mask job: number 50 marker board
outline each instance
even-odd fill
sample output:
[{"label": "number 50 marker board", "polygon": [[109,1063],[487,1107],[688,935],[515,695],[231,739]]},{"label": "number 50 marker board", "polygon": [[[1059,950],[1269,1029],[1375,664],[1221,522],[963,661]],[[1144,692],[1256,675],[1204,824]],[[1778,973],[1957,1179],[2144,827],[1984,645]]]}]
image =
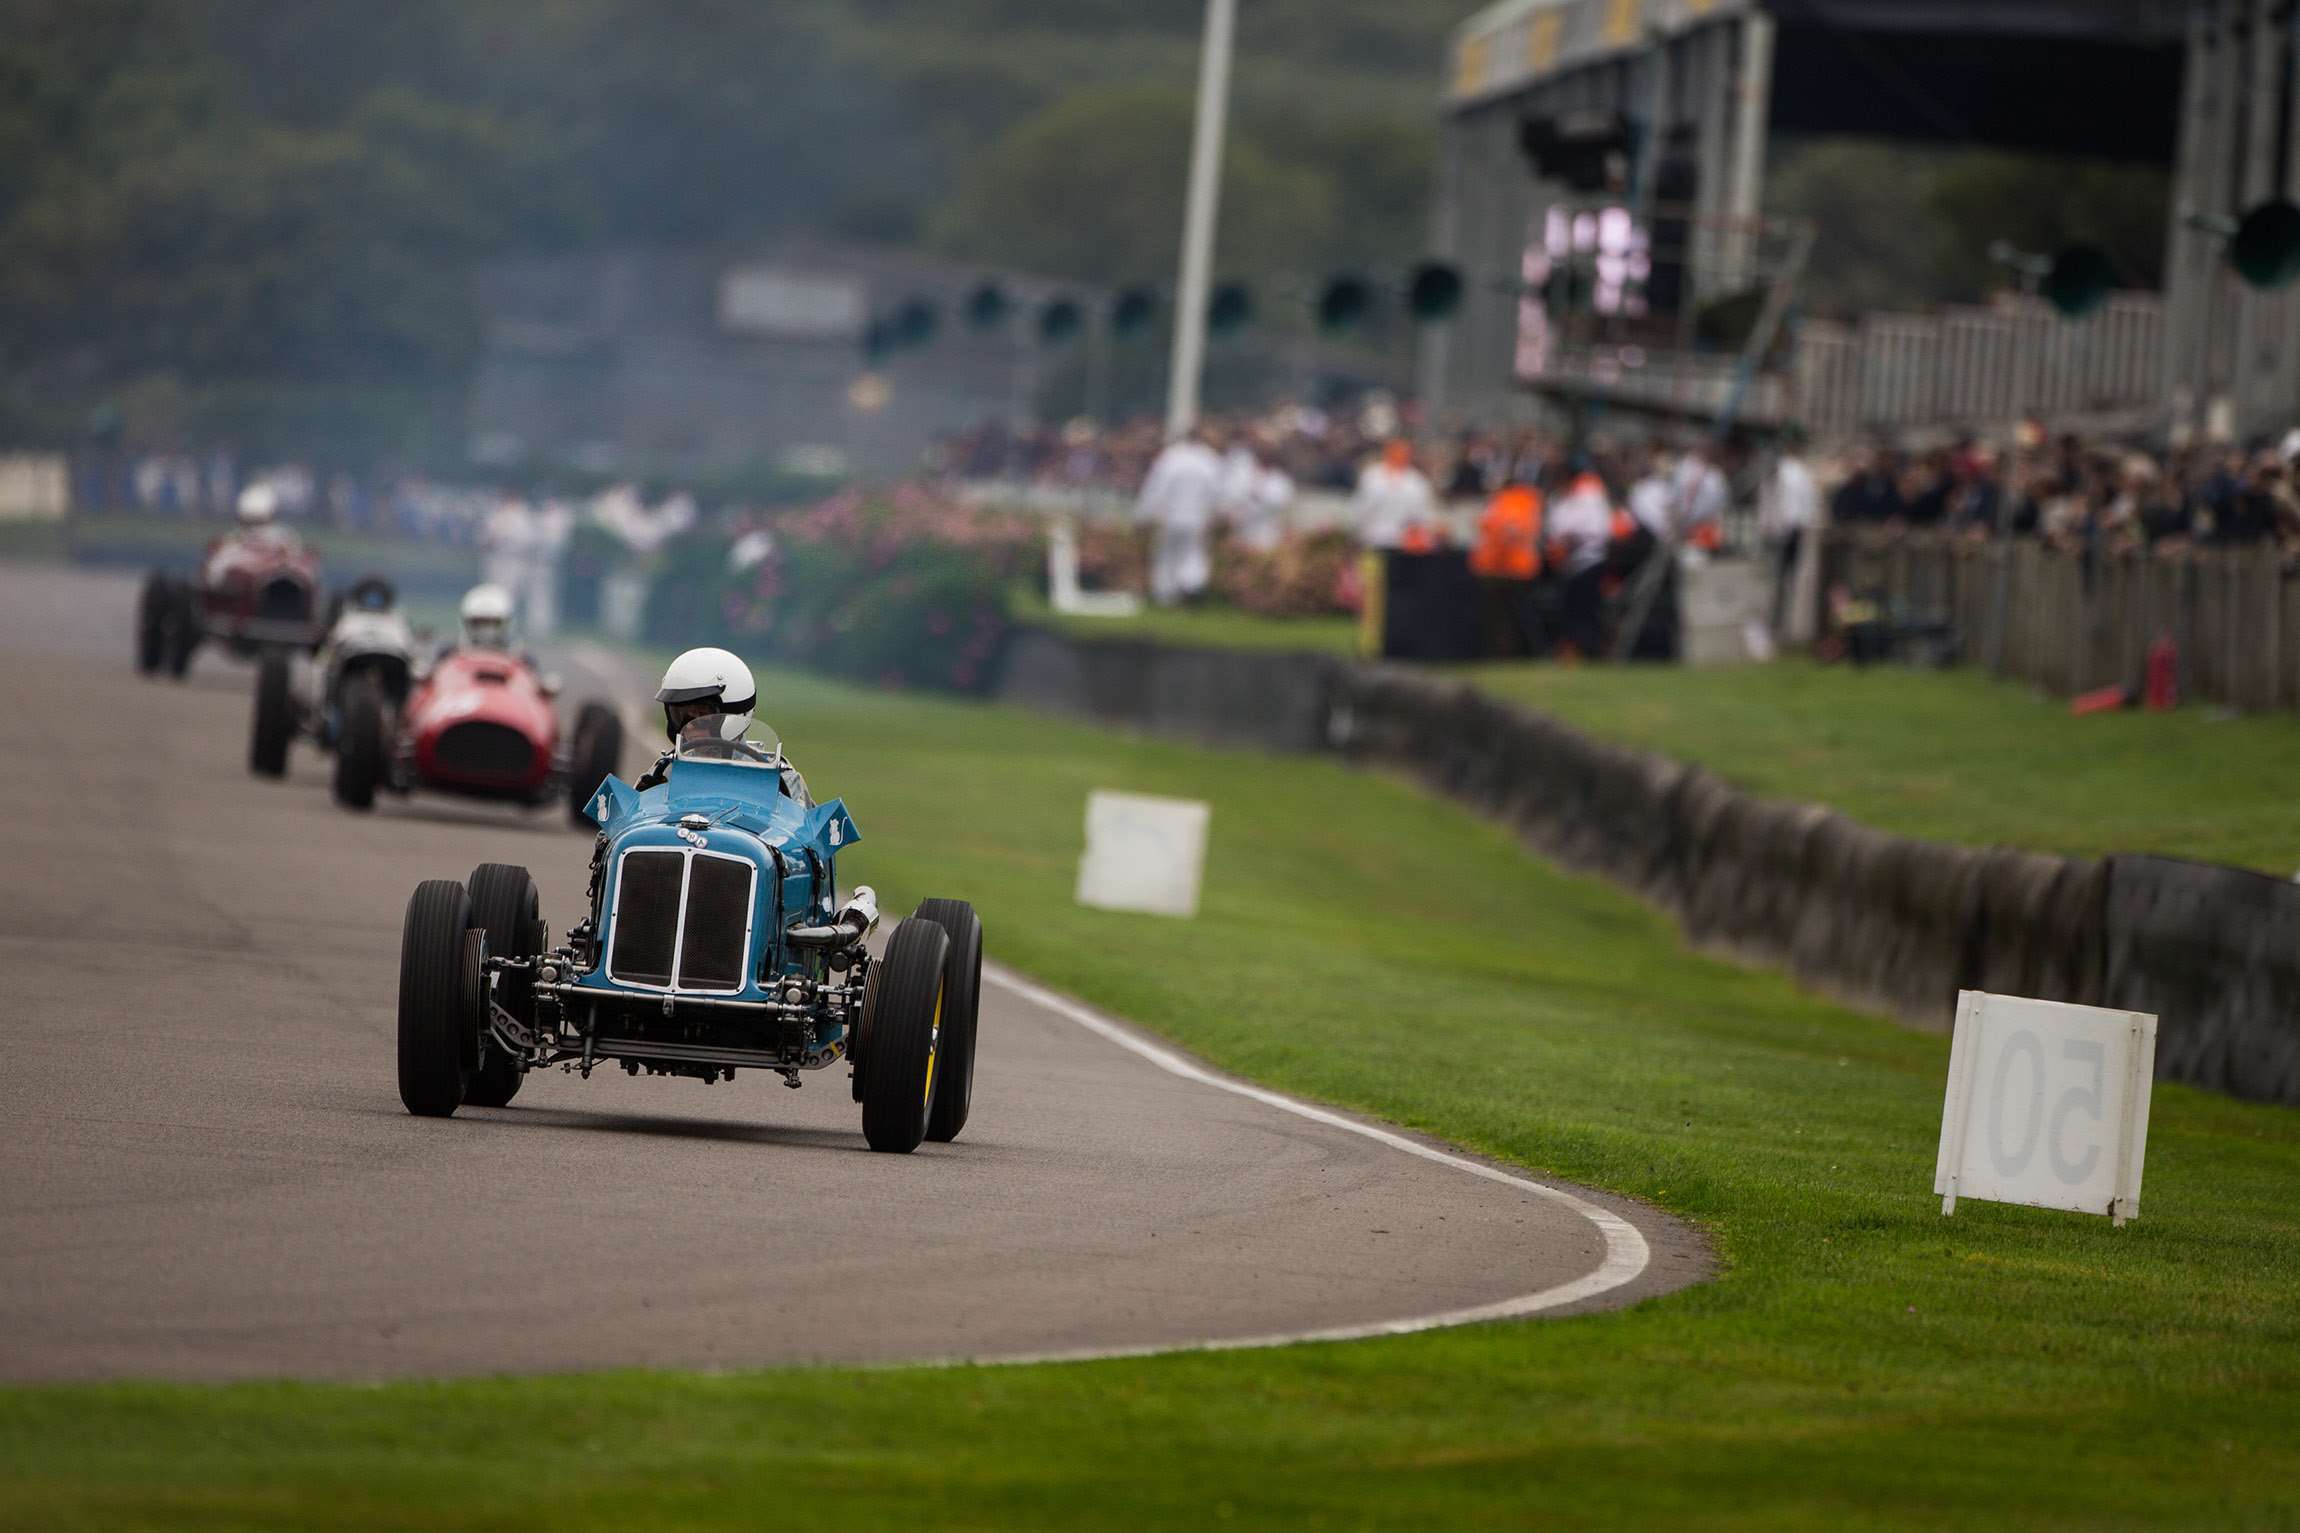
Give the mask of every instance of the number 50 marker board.
[{"label": "number 50 marker board", "polygon": [[2138,1214],[2158,1019],[2150,1015],[1966,991],[1959,996],[1934,1188],[1949,1215],[1961,1197],[2109,1215],[2118,1226]]}]

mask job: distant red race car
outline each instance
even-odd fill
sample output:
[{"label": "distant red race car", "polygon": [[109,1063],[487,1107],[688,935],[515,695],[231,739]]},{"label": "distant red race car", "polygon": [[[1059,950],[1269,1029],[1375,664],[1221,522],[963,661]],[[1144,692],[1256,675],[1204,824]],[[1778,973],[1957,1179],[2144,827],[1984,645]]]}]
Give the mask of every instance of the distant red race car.
[{"label": "distant red race car", "polygon": [[464,649],[448,653],[420,680],[396,714],[385,691],[368,685],[345,689],[333,796],[348,809],[370,809],[378,789],[405,795],[417,789],[535,806],[558,800],[578,826],[588,829],[587,802],[602,780],[620,768],[622,723],[613,709],[594,701],[580,708],[572,731],[562,730],[554,680],[541,676],[524,657],[500,651]]},{"label": "distant red race car", "polygon": [[242,531],[211,541],[195,577],[187,581],[156,570],[147,578],[139,606],[136,645],[137,670],[143,674],[164,673],[181,679],[202,642],[216,642],[241,659],[254,657],[269,649],[313,649],[324,633],[318,555],[293,537]]}]

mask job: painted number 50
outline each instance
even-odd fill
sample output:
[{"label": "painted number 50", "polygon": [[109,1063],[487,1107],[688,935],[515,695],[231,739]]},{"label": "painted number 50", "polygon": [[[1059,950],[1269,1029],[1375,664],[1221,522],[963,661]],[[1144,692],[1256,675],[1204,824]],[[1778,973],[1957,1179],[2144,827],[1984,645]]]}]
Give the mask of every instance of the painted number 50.
[{"label": "painted number 50", "polygon": [[[2036,1033],[2025,1029],[2012,1035],[1999,1055],[1991,1107],[1988,1146],[1997,1172],[2010,1178],[2026,1171],[2042,1138],[2053,1174],[2065,1185],[2082,1186],[2096,1171],[2101,1153],[2097,1135],[2087,1135],[2082,1157],[2070,1158],[2065,1144],[2070,1114],[2080,1114],[2096,1125],[2104,1121],[2105,1048],[2100,1042],[2072,1039],[2062,1042],[2061,1058],[2089,1071],[2089,1083],[2071,1084],[2060,1093],[2048,1116],[2042,1119],[2033,1111],[2007,1113],[2023,1098],[2041,1103],[2046,1075],[2044,1048]],[[2016,1063],[2025,1060],[2028,1073],[2024,1090],[2017,1096],[2011,1089]],[[2021,1136],[2017,1145],[2011,1142],[2008,1130]]]}]

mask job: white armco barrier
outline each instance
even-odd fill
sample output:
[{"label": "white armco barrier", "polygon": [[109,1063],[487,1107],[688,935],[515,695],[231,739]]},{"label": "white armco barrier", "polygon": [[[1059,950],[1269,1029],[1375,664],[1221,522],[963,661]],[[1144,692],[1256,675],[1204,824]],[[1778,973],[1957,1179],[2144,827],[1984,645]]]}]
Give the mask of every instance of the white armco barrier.
[{"label": "white armco barrier", "polygon": [[0,520],[58,521],[68,513],[71,499],[68,463],[62,454],[25,453],[21,454],[0,454]]},{"label": "white armco barrier", "polygon": [[1959,998],[1934,1188],[1949,1215],[1961,1197],[2109,1215],[2118,1226],[2138,1214],[2158,1019],[2150,1015],[1966,991]]},{"label": "white armco barrier", "polygon": [[1210,816],[1210,806],[1201,802],[1099,790],[1090,793],[1086,815],[1086,847],[1079,867],[1076,902],[1089,907],[1189,918],[1197,912]]}]

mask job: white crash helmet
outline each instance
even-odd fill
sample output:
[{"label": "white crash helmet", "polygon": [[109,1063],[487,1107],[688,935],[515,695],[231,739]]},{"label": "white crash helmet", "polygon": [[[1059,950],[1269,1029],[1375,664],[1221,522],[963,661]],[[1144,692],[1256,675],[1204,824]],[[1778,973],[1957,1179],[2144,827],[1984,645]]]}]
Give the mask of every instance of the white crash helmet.
[{"label": "white crash helmet", "polygon": [[503,649],[508,643],[513,604],[510,594],[501,587],[493,584],[483,584],[472,589],[462,600],[460,614],[463,642],[468,647],[486,649]]},{"label": "white crash helmet", "polygon": [[279,499],[277,490],[270,483],[259,481],[248,485],[241,490],[237,498],[235,510],[236,519],[240,526],[252,528],[271,524],[277,516]]},{"label": "white crash helmet", "polygon": [[677,656],[666,670],[656,700],[664,706],[667,734],[675,743],[682,727],[700,717],[724,715],[719,732],[726,739],[740,739],[751,724],[756,705],[756,686],[751,670],[737,655],[720,648],[696,648]]}]

